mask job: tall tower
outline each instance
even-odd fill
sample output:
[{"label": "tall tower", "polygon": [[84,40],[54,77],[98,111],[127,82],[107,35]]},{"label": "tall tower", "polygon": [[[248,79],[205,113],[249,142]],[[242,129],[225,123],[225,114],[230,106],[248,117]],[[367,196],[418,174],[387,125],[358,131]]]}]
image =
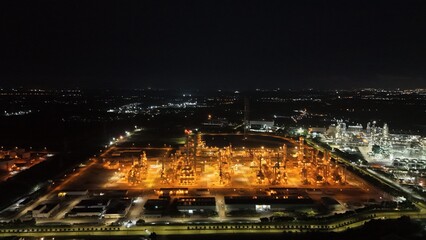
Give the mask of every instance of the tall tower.
[{"label": "tall tower", "polygon": [[282,177],[287,185],[287,179],[288,181],[287,174],[287,148],[286,144],[283,144],[282,151],[283,157],[282,162],[283,160],[283,168],[284,168],[283,170]]},{"label": "tall tower", "polygon": [[192,131],[187,129],[186,131],[185,129],[186,141],[186,155],[184,161],[184,165],[181,169],[179,177],[180,179],[180,183],[183,185],[194,184],[195,180],[195,169],[196,167],[195,162],[196,158],[195,157],[196,149],[194,141],[194,137],[192,133]]},{"label": "tall tower", "polygon": [[247,132],[249,128],[249,101],[248,97],[245,97],[244,100],[244,124],[243,122],[244,126],[244,137],[246,140],[247,136]]},{"label": "tall tower", "polygon": [[303,162],[304,162],[304,139],[301,135],[299,138],[299,143],[298,154],[297,158],[298,156],[298,161]]},{"label": "tall tower", "polygon": [[368,135],[371,131],[371,125],[369,121],[367,124],[366,131],[366,132]]},{"label": "tall tower", "polygon": [[284,168],[286,168],[287,160],[287,148],[286,144],[283,144],[282,151],[283,160],[282,158]]},{"label": "tall tower", "polygon": [[198,142],[196,138],[196,136],[192,136],[193,144],[193,162],[194,170],[196,173],[197,165],[197,154],[198,146]]},{"label": "tall tower", "polygon": [[383,127],[383,136],[386,140],[389,136],[389,128],[387,124],[385,123]]}]

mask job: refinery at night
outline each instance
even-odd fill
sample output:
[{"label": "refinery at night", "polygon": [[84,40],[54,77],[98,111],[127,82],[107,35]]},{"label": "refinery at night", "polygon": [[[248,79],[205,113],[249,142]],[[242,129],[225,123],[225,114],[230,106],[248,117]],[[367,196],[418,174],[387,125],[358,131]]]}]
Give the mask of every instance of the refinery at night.
[{"label": "refinery at night", "polygon": [[426,6],[423,0],[306,0],[302,1],[256,0],[189,0],[87,1],[15,0],[0,2],[0,158],[0,239],[13,240],[137,240],[229,240],[233,239],[252,240],[342,240],[422,240],[426,239],[426,24]]},{"label": "refinery at night", "polygon": [[[155,90],[136,90],[145,94],[144,101],[137,103],[139,97],[131,97],[135,90],[128,93],[130,104],[117,103],[118,110],[111,110],[111,102],[98,109],[98,120],[88,119],[83,107],[71,117],[64,114],[60,120],[69,128],[73,125],[77,132],[82,124],[94,126],[91,134],[105,134],[102,141],[95,140],[93,153],[85,160],[73,161],[64,157],[64,147],[77,152],[88,148],[65,133],[62,147],[41,138],[39,144],[32,147],[4,146],[1,157],[5,167],[3,173],[5,184],[33,175],[37,168],[55,166],[63,169],[58,174],[53,172],[24,192],[17,193],[12,205],[5,201],[0,216],[4,229],[0,234],[28,236],[33,232],[43,236],[84,235],[93,228],[95,235],[113,234],[126,235],[140,234],[141,229],[161,235],[192,234],[206,234],[212,231],[226,233],[232,228],[241,233],[264,227],[270,232],[312,231],[333,232],[359,226],[374,219],[394,219],[402,215],[422,219],[424,210],[426,161],[425,137],[420,129],[414,132],[406,128],[395,130],[382,119],[374,118],[352,119],[352,110],[339,113],[325,112],[321,106],[332,96],[327,92],[315,92],[316,98],[311,98],[312,91],[298,93],[308,104],[317,104],[318,108],[301,107],[299,101],[289,97],[282,105],[295,110],[269,108],[265,115],[257,115],[262,106],[270,104],[263,95],[285,95],[290,93],[281,91],[260,92],[250,98],[234,92],[220,92],[204,94],[182,94],[170,92],[159,101]],[[43,105],[58,98],[63,99],[65,110],[68,101],[76,103],[88,101],[90,107],[103,98],[114,99],[114,95],[104,95],[100,92],[94,97],[87,98],[84,91],[63,91],[66,95],[58,95],[54,92],[37,91],[40,95],[31,96],[34,112],[49,112]],[[111,126],[118,123],[123,125],[110,133],[103,127],[97,130],[96,125]],[[363,97],[363,91],[341,93],[342,95]],[[174,115],[174,128],[164,127]],[[19,92],[13,90],[6,99],[14,99]],[[4,115],[4,120],[25,117]],[[17,229],[10,223],[22,222]],[[151,105],[141,104],[151,98]],[[343,101],[336,97],[336,105]],[[365,125],[361,124],[362,120],[369,120]],[[30,225],[32,230],[22,231]]]}]

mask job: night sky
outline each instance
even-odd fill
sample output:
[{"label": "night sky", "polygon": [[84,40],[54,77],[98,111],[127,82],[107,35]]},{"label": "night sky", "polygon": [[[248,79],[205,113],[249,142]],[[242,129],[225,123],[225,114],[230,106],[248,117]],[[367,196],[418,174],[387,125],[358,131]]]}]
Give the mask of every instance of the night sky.
[{"label": "night sky", "polygon": [[373,87],[394,88],[398,87],[405,88],[426,87],[426,0],[378,1],[371,0],[305,1],[202,1],[103,1],[64,1],[31,1],[5,0],[0,2],[0,61],[0,87],[27,87],[58,88],[69,87],[92,88],[142,88],[146,87],[177,88],[251,89],[256,88],[317,88],[321,89]]}]

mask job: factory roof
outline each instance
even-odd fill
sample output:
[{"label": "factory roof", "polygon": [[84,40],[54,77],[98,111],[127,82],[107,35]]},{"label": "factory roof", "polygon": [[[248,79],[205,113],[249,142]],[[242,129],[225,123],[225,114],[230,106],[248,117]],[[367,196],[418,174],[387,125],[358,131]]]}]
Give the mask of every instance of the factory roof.
[{"label": "factory roof", "polygon": [[144,208],[148,210],[161,210],[165,208],[169,204],[169,200],[163,199],[148,199],[144,205]]},{"label": "factory roof", "polygon": [[177,202],[177,205],[180,206],[214,206],[216,205],[214,197],[186,197],[182,198],[179,198]]},{"label": "factory roof", "polygon": [[80,213],[99,213],[103,211],[103,208],[101,207],[95,207],[93,208],[73,208],[70,212],[71,214]]},{"label": "factory roof", "polygon": [[44,205],[47,207],[45,208],[40,212],[43,213],[47,213],[51,211],[53,209],[59,204],[56,203],[49,203]]},{"label": "factory roof", "polygon": [[75,206],[80,207],[98,206],[104,206],[108,205],[110,200],[108,199],[85,199],[81,201]]},{"label": "factory roof", "polygon": [[225,196],[225,204],[229,205],[232,204],[251,204],[258,205],[275,204],[277,205],[282,204],[286,205],[286,204],[290,205],[305,204],[313,204],[314,202],[312,199],[306,196]]}]

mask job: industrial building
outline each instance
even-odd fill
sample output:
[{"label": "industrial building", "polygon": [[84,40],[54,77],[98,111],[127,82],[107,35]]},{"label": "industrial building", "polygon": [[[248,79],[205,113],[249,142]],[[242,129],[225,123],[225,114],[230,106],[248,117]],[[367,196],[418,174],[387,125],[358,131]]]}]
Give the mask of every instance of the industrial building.
[{"label": "industrial building", "polygon": [[112,199],[110,203],[105,212],[103,215],[104,218],[121,218],[125,216],[128,212],[131,206],[132,201],[130,200],[132,199]]},{"label": "industrial building", "polygon": [[156,193],[160,195],[166,196],[179,195],[187,195],[188,193],[188,188],[160,188],[159,190],[155,190]]},{"label": "industrial building", "polygon": [[16,159],[12,158],[6,157],[8,158],[1,158],[0,161],[0,170],[8,172],[11,171],[15,164],[15,160]]},{"label": "industrial building", "polygon": [[178,198],[177,201],[177,209],[178,211],[191,214],[196,213],[212,212],[216,212],[216,202],[214,197],[184,197],[182,198]]},{"label": "industrial building", "polygon": [[249,127],[250,131],[257,132],[271,132],[276,129],[274,129],[274,121],[256,120],[253,120],[249,121]]},{"label": "industrial building", "polygon": [[170,202],[170,200],[168,199],[163,199],[148,199],[144,205],[144,213],[145,217],[161,217],[163,212],[166,210]]},{"label": "industrial building", "polygon": [[85,199],[81,201],[69,212],[68,212],[67,216],[72,217],[101,217],[101,215],[103,215],[111,200],[109,199]]},{"label": "industrial building", "polygon": [[114,197],[123,197],[123,198],[127,196],[128,194],[128,190],[124,189],[123,190],[119,189],[115,190],[97,190],[91,191],[91,194],[94,196]]},{"label": "industrial building", "polygon": [[60,205],[59,203],[45,203],[39,205],[32,210],[32,217],[37,218],[47,218],[51,217],[54,212],[58,209],[59,209]]},{"label": "industrial building", "polygon": [[81,201],[73,208],[96,208],[100,207],[105,209],[109,204],[111,200],[109,199],[85,199]]},{"label": "industrial building", "polygon": [[102,207],[94,207],[90,208],[74,208],[66,215],[69,217],[101,217],[104,211],[104,208]]},{"label": "industrial building", "polygon": [[336,199],[329,197],[321,197],[321,202],[328,210],[333,211],[340,211],[344,209],[344,206],[339,203]]},{"label": "industrial building", "polygon": [[238,211],[253,211],[260,212],[277,211],[292,210],[297,209],[310,208],[314,207],[315,203],[310,197],[306,196],[298,196],[293,196],[225,196],[225,204],[227,212]]},{"label": "industrial building", "polygon": [[87,189],[83,190],[75,189],[64,189],[58,193],[58,197],[76,196],[84,196],[88,195],[89,191]]}]

